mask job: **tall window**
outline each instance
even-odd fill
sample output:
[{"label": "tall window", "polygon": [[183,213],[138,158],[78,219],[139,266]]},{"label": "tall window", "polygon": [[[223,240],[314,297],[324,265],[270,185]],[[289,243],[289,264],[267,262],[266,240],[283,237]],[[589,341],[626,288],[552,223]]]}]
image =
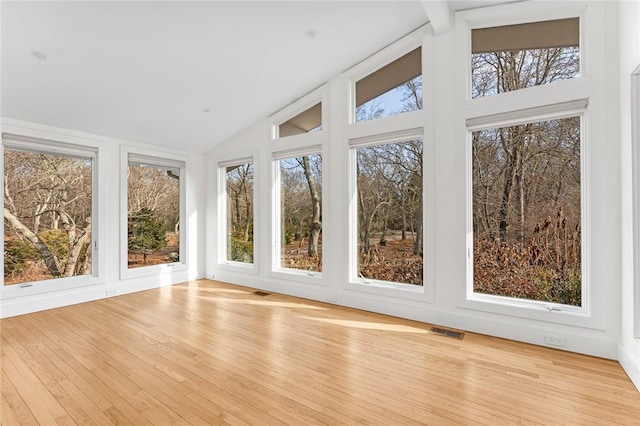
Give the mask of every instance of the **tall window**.
[{"label": "tall window", "polygon": [[390,143],[374,144],[358,144],[353,148],[354,153],[356,179],[357,241],[357,275],[366,282],[372,280],[423,286],[423,141],[421,135],[415,135],[407,139],[399,139]]},{"label": "tall window", "polygon": [[[582,209],[584,186],[582,153],[584,146],[583,116],[588,100],[576,98],[570,86],[557,84],[558,96],[565,101],[547,106],[543,98],[523,89],[581,77],[580,17],[571,17],[545,21],[471,29],[471,98],[466,109],[470,146],[470,179],[472,243],[471,247],[473,276],[470,289],[475,298],[499,302],[503,299],[486,299],[486,295],[518,299],[522,304],[526,301],[582,308],[586,297],[583,275],[583,213]],[[491,115],[472,99],[493,95],[499,103],[506,92],[512,92],[509,97],[513,110]]]},{"label": "tall window", "polygon": [[581,117],[571,117],[544,121],[538,121],[505,127],[489,128],[472,132],[473,252],[474,292],[577,306],[582,304],[581,239]]},{"label": "tall window", "polygon": [[478,29],[472,29],[472,97],[474,98],[522,89],[561,80],[571,79],[580,76],[579,18],[569,18],[556,20]]},{"label": "tall window", "polygon": [[253,226],[254,228],[253,178],[254,168],[252,162],[224,166],[226,189],[226,251],[225,260],[244,263],[253,263],[254,253]]},{"label": "tall window", "polygon": [[180,250],[181,244],[180,238],[181,208],[181,186],[180,182],[184,165],[178,162],[130,154],[128,164],[127,181],[127,264],[129,269],[161,264],[174,263],[183,261],[183,255]]},{"label": "tall window", "polygon": [[276,199],[276,215],[279,226],[279,231],[277,237],[280,249],[280,256],[275,266],[279,268],[303,270],[310,272],[322,272],[322,156],[317,153],[310,152],[291,156],[276,157],[276,179],[278,187],[278,195]]},{"label": "tall window", "polygon": [[26,141],[20,137],[3,139],[4,147],[4,284],[15,284],[93,274],[93,245],[92,234],[94,169],[93,165],[95,150],[71,147],[61,144],[48,145],[44,143]]},{"label": "tall window", "polygon": [[355,121],[360,122],[422,109],[422,62],[421,48],[419,47],[407,54],[372,73],[356,82],[355,87]]}]

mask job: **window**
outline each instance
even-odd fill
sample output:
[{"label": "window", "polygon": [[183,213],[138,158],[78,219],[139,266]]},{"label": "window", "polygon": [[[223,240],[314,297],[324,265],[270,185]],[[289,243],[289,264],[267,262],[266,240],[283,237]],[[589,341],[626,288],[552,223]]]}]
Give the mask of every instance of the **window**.
[{"label": "window", "polygon": [[581,117],[570,117],[476,130],[471,133],[472,143],[473,291],[478,293],[576,306],[582,306],[582,286],[581,143]]},{"label": "window", "polygon": [[81,276],[94,275],[94,253],[95,245],[93,235],[94,222],[94,168],[95,150],[55,142],[43,141],[17,136],[3,135],[4,153],[4,216],[5,220],[4,235],[4,285],[10,285]]},{"label": "window", "polygon": [[293,153],[284,153],[275,155],[275,169],[277,186],[276,207],[275,215],[277,224],[276,239],[281,255],[275,260],[275,268],[303,270],[310,274],[322,271],[322,158],[318,148],[306,151]]},{"label": "window", "polygon": [[322,130],[322,104],[321,102],[302,112],[288,120],[278,125],[278,138]]},{"label": "window", "polygon": [[182,190],[181,182],[185,163],[140,155],[129,154],[127,174],[127,268],[131,269],[164,264],[183,263],[181,222]]},{"label": "window", "polygon": [[363,78],[355,83],[355,121],[360,122],[422,109],[422,49],[418,47],[405,55]]},{"label": "window", "polygon": [[569,18],[549,21],[475,29],[471,30],[472,44],[471,50],[472,70],[472,99],[549,83],[554,81],[574,78],[580,76],[579,18]]},{"label": "window", "polygon": [[370,280],[419,286],[423,285],[423,143],[421,132],[411,131],[409,135],[382,141],[375,137],[352,142],[352,158],[355,164],[352,168],[355,175],[355,211],[357,239],[353,239],[357,245],[357,266],[355,274],[368,284]]},{"label": "window", "polygon": [[223,257],[226,261],[250,264],[254,263],[254,241],[253,237],[254,217],[253,184],[254,168],[252,160],[231,165],[223,166],[226,194],[226,249]]},{"label": "window", "polygon": [[592,278],[602,273],[605,251],[589,243],[593,230],[606,226],[590,219],[607,213],[594,200],[607,198],[597,185],[592,184],[594,158],[607,150],[603,128],[592,118],[602,114],[603,105],[595,94],[602,89],[600,77],[587,79],[584,75],[603,76],[600,38],[592,35],[585,44],[585,33],[598,34],[601,28],[599,5],[578,4],[559,9],[552,6],[532,3],[521,7],[504,6],[460,13],[456,16],[458,42],[468,53],[461,58],[458,69],[459,91],[459,115],[464,118],[467,144],[467,233],[467,279],[464,306],[472,309],[583,326],[601,327],[605,288]]}]

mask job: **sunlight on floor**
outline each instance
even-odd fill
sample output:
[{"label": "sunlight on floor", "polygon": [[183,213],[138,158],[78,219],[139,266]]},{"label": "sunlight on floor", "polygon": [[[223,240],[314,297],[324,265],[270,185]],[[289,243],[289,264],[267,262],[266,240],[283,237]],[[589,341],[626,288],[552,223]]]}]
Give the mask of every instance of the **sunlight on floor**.
[{"label": "sunlight on floor", "polygon": [[324,308],[307,304],[290,302],[282,302],[261,300],[239,299],[224,299],[224,302],[253,305],[260,306],[277,307],[290,308],[309,309],[316,310],[327,310],[327,308]]},{"label": "sunlight on floor", "polygon": [[305,316],[299,318],[315,321],[351,328],[367,329],[385,331],[390,331],[408,333],[429,334],[428,330],[416,327],[413,327],[396,324],[390,324],[371,322],[367,322],[335,319],[311,317]]}]

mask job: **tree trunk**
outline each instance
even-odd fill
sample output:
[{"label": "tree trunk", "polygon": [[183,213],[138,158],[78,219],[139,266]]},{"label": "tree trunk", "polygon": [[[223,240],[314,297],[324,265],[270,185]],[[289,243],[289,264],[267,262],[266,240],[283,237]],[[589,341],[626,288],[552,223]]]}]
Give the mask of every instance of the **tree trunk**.
[{"label": "tree trunk", "polygon": [[[76,267],[79,258],[83,248],[85,246],[91,235],[91,221],[88,217],[86,228],[82,231],[78,237],[73,239],[69,241],[70,244],[69,255],[67,259],[63,273],[65,277],[70,277],[75,275]],[[75,228],[72,235],[76,236],[75,235]]]},{"label": "tree trunk", "polygon": [[423,236],[423,203],[419,201],[418,206],[418,210],[416,220],[416,232],[414,242],[413,254],[417,256],[422,254],[423,250],[423,246],[422,242]]},{"label": "tree trunk", "polygon": [[11,228],[28,241],[38,250],[44,262],[52,276],[57,277],[61,275],[60,268],[58,260],[45,243],[27,227],[14,215],[6,208],[4,210],[4,215]]},{"label": "tree trunk", "polygon": [[370,243],[369,232],[370,228],[367,215],[365,211],[364,201],[362,191],[358,191],[359,204],[360,206],[359,213],[361,217],[359,226],[360,230],[360,238],[363,244],[364,253],[368,253],[370,250]]},{"label": "tree trunk", "polygon": [[312,208],[312,222],[311,226],[308,250],[308,255],[311,257],[315,257],[318,253],[318,249],[319,237],[322,227],[320,220],[321,212],[321,205],[320,196],[316,186],[315,181],[311,173],[309,158],[308,156],[303,156],[303,163],[304,173],[308,184],[311,198]]},{"label": "tree trunk", "polygon": [[501,242],[507,242],[508,216],[511,203],[511,198],[512,188],[518,171],[517,167],[518,159],[520,155],[520,150],[518,144],[521,143],[517,127],[507,129],[508,134],[505,136],[502,130],[499,137],[506,157],[506,163],[504,169],[504,181],[500,206],[499,213],[499,234]]},{"label": "tree trunk", "polygon": [[245,220],[244,241],[247,242],[250,240],[249,236],[250,229],[252,222],[252,212],[253,214],[252,205],[252,201],[249,195],[247,182],[245,180],[244,185],[245,210]]},{"label": "tree trunk", "polygon": [[406,240],[407,217],[406,210],[406,190],[403,188],[401,191],[401,210],[402,222],[401,239],[402,241]]},{"label": "tree trunk", "polygon": [[518,170],[515,179],[516,183],[518,215],[519,224],[518,235],[518,239],[521,244],[524,244],[525,240],[525,213],[524,190],[524,165],[522,160],[523,156],[521,154],[519,161]]}]

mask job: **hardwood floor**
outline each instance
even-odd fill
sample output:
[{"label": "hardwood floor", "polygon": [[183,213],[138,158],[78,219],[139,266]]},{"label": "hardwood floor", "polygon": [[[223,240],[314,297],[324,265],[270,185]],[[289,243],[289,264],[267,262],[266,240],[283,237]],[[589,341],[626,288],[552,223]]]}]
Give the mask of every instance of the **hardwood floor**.
[{"label": "hardwood floor", "polygon": [[257,296],[251,289],[205,280],[1,320],[2,425],[128,424],[133,425],[279,425],[331,424],[413,425],[582,424],[605,425],[609,424],[640,425],[640,395],[616,362],[469,333],[461,341],[428,333],[430,325],[279,295]]}]

